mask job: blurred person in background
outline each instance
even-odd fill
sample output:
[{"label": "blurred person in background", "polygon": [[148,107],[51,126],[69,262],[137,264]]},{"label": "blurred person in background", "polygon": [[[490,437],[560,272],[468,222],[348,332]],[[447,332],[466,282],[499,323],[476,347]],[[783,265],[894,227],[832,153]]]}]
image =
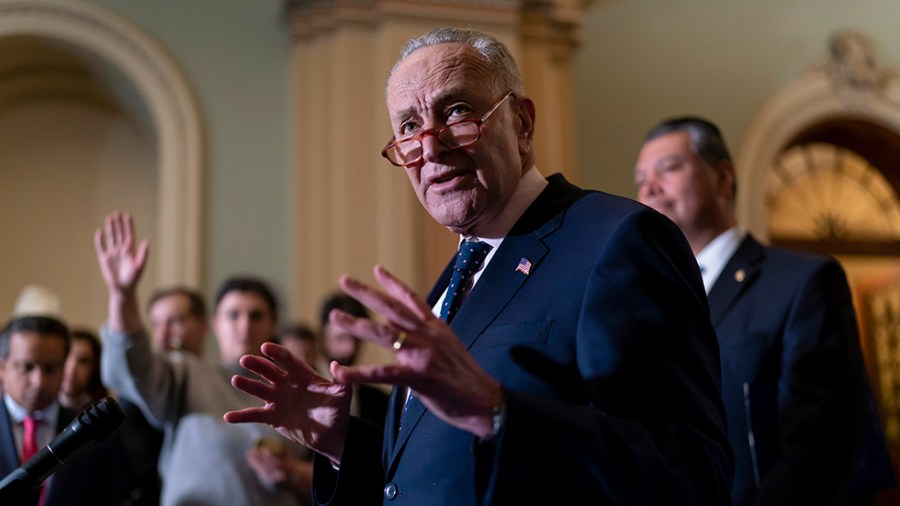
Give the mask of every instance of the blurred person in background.
[{"label": "blurred person in background", "polygon": [[108,391],[101,381],[100,366],[101,347],[99,337],[94,333],[86,329],[76,329],[71,332],[71,345],[65,364],[63,378],[60,390],[59,400],[62,405],[75,411],[80,411],[109,394]]},{"label": "blurred person in background", "polygon": [[161,502],[163,506],[188,504],[201,505],[271,506],[304,504],[309,501],[311,468],[307,474],[299,463],[310,454],[308,450],[282,437],[272,428],[262,424],[251,424],[238,428],[223,421],[223,413],[250,402],[251,397],[230,387],[230,377],[243,371],[238,362],[243,354],[252,353],[274,337],[278,313],[277,301],[271,288],[260,279],[242,276],[226,279],[216,293],[212,323],[220,354],[217,361],[207,360],[190,353],[155,353],[140,316],[137,286],[146,264],[149,245],[146,241],[136,244],[133,221],[129,215],[115,212],[106,217],[104,228],[95,232],[95,249],[109,296],[109,316],[100,331],[105,345],[101,362],[104,381],[122,396],[140,406],[148,420],[166,433],[158,465],[163,482]]},{"label": "blurred person in background", "polygon": [[148,306],[148,310],[152,332],[152,339],[157,348],[164,351],[185,351],[198,356],[203,356],[205,340],[208,329],[208,319],[205,300],[202,294],[189,288],[181,286],[175,286],[158,290],[151,295]]}]

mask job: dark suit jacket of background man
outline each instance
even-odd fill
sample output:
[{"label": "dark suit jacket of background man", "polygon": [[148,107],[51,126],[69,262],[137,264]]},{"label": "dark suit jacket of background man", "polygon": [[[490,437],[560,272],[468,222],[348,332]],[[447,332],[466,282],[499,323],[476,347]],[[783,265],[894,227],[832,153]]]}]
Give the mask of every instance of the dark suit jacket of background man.
[{"label": "dark suit jacket of background man", "polygon": [[[557,174],[511,230],[454,318],[451,325],[480,365],[503,384],[507,406],[507,420],[495,442],[486,443],[437,419],[414,397],[396,436],[400,403],[395,388],[384,433],[353,420],[339,473],[334,472],[326,458],[316,457],[314,494],[321,504],[469,505],[474,504],[727,504],[732,464],[724,427],[717,346],[697,265],[679,229],[657,213],[631,200],[577,189]],[[433,305],[449,282],[449,265],[427,299]],[[523,258],[531,267],[516,270]]]},{"label": "dark suit jacket of background man", "polygon": [[729,438],[735,451],[735,480],[733,494],[734,506],[746,505],[761,481],[757,498],[763,504],[825,504],[846,482],[850,462],[858,462],[856,492],[879,489],[893,482],[890,463],[859,349],[857,325],[846,278],[840,265],[832,258],[764,247],[749,234],[728,262],[709,293],[711,319],[719,336],[723,376],[722,386],[728,421]]},{"label": "dark suit jacket of background man", "polygon": [[[45,493],[45,506],[71,506],[80,505],[103,506],[120,505],[128,497],[129,487],[129,465],[123,445],[117,436],[118,431],[61,467],[43,484],[49,487]],[[12,420],[4,402],[0,399],[0,477],[5,477],[19,467],[21,463],[12,427]],[[12,503],[2,506],[37,506],[39,493],[22,492],[16,496]],[[78,414],[61,406],[57,423],[56,434],[61,433]]]}]

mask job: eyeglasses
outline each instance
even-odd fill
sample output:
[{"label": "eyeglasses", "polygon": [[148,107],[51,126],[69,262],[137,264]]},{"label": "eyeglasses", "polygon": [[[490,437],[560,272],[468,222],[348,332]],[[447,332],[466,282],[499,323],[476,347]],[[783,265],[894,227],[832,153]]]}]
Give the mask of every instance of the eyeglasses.
[{"label": "eyeglasses", "polygon": [[472,145],[480,139],[482,124],[514,93],[510,91],[496,103],[479,119],[466,119],[443,127],[425,130],[407,138],[399,140],[392,138],[380,154],[395,166],[404,167],[416,164],[422,159],[423,153],[422,139],[429,135],[433,135],[446,147],[452,149],[464,148]]}]

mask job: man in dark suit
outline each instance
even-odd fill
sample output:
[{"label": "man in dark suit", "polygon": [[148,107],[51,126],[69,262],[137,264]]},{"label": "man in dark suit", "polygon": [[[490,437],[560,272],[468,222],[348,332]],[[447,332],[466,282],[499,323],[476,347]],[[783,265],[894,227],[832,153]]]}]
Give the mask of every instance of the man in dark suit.
[{"label": "man in dark suit", "polygon": [[729,439],[736,455],[732,497],[734,505],[757,504],[858,504],[893,481],[889,458],[859,349],[857,325],[844,269],[832,258],[765,247],[738,226],[735,211],[735,169],[719,129],[705,119],[689,117],[663,121],[648,133],[634,172],[639,200],[671,218],[683,231],[699,263],[710,302],[710,312],[720,343],[723,397],[727,413]]},{"label": "man in dark suit", "polygon": [[[0,367],[4,388],[3,401],[0,405],[0,476],[7,476],[29,458],[27,454],[43,448],[74,419],[77,413],[62,407],[57,401],[70,341],[69,329],[57,319],[43,316],[20,316],[10,321],[0,335]],[[15,496],[9,506],[44,505],[123,505],[128,493],[126,477],[129,469],[120,441],[113,435],[85,452],[61,468],[44,483],[43,490],[21,492]]]},{"label": "man in dark suit", "polygon": [[[681,234],[667,219],[633,201],[573,187],[560,174],[545,179],[534,166],[534,108],[508,49],[492,37],[466,30],[437,29],[408,43],[389,80],[386,95],[394,137],[382,153],[406,173],[422,205],[436,221],[462,236],[460,252],[424,302],[380,265],[374,269],[381,290],[342,276],[340,288],[383,317],[379,322],[332,310],[330,323],[396,352],[397,364],[350,367],[330,364],[336,383],[329,383],[277,345],[263,345],[263,357],[245,356],[241,363],[267,381],[234,378],[233,384],[265,400],[267,404],[225,414],[230,422],[265,422],[316,450],[314,494],[319,504],[401,504],[426,505],[533,504],[721,505],[727,503],[731,469],[719,389],[718,352],[697,267]],[[395,383],[384,431],[347,417],[350,383]]]}]

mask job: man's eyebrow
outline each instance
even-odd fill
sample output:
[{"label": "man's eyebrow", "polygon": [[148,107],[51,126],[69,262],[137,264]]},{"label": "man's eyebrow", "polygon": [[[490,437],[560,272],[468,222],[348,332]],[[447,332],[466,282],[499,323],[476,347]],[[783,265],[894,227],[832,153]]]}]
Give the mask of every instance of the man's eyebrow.
[{"label": "man's eyebrow", "polygon": [[[442,91],[429,99],[426,104],[427,110],[435,109],[449,102],[461,100],[467,102],[472,102],[471,93],[464,88],[452,88]],[[401,120],[407,118],[421,116],[420,110],[414,106],[396,111],[391,118],[395,120]]]},{"label": "man's eyebrow", "polygon": [[674,155],[667,155],[659,159],[653,166],[660,166],[667,163],[678,162],[684,161],[682,155],[678,155],[672,154]]}]

